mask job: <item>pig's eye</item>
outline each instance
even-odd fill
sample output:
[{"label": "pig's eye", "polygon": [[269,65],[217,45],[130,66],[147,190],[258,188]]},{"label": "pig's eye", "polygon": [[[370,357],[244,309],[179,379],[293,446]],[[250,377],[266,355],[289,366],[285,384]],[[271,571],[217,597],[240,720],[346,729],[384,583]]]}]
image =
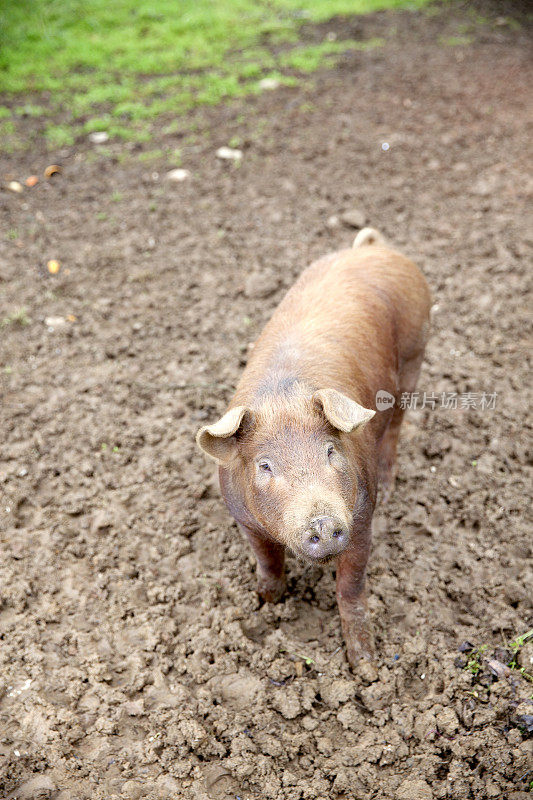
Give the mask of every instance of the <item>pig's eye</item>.
[{"label": "pig's eye", "polygon": [[333,443],[329,443],[327,447],[327,456],[329,460],[333,455],[335,451],[335,447],[334,447]]},{"label": "pig's eye", "polygon": [[265,473],[270,474],[272,473],[272,469],[270,463],[266,460],[262,460],[258,462],[258,465],[259,471]]}]

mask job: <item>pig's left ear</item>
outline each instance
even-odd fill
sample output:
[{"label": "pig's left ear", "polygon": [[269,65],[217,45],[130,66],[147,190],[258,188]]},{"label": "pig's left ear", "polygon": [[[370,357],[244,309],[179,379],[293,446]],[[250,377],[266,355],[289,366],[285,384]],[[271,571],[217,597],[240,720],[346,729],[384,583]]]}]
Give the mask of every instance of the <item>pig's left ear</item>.
[{"label": "pig's left ear", "polygon": [[244,417],[249,411],[246,407],[241,406],[229,409],[225,415],[212,425],[204,426],[199,430],[196,437],[196,441],[201,450],[216,461],[220,465],[224,466],[229,462],[235,453],[236,449],[236,443],[233,437],[241,425]]},{"label": "pig's left ear", "polygon": [[313,394],[313,400],[322,406],[325,415],[330,424],[337,429],[346,433],[350,433],[364,425],[375,415],[376,411],[365,408],[345,395],[333,389],[324,389],[318,391]]}]

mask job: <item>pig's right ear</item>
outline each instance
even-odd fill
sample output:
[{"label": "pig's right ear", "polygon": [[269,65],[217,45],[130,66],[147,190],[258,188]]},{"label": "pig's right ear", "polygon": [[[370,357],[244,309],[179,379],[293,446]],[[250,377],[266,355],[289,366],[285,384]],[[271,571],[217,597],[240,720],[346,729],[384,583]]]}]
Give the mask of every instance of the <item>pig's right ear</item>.
[{"label": "pig's right ear", "polygon": [[241,425],[245,416],[250,411],[246,407],[240,406],[231,409],[214,424],[201,427],[197,434],[196,441],[199,448],[220,465],[225,466],[230,462],[236,451],[236,441],[234,435]]}]

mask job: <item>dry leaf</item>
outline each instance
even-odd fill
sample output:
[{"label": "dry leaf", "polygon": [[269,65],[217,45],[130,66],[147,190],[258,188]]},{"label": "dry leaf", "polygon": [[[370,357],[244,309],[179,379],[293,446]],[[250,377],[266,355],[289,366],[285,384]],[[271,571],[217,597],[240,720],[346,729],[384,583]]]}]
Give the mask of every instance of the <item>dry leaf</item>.
[{"label": "dry leaf", "polygon": [[60,174],[62,171],[62,166],[58,165],[53,164],[55,165],[50,165],[44,170],[44,174],[46,178],[50,178],[54,175],[56,174]]},{"label": "dry leaf", "polygon": [[511,673],[511,670],[509,666],[494,658],[487,660],[487,665],[492,673],[499,679],[508,677]]}]

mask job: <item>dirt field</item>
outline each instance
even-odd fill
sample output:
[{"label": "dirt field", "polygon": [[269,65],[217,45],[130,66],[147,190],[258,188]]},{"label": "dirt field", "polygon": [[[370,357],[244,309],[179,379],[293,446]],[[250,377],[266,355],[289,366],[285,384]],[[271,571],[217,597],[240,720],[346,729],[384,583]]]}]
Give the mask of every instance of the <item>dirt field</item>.
[{"label": "dirt field", "polygon": [[[62,153],[33,152],[1,160],[1,179],[22,178],[58,160],[64,173],[19,195],[1,191],[1,318],[0,565],[0,787],[1,798],[247,800],[427,800],[431,798],[526,800],[533,777],[531,747],[523,722],[533,687],[517,670],[497,677],[483,662],[476,678],[467,668],[466,642],[508,661],[501,647],[532,626],[526,403],[528,324],[526,294],[532,239],[526,212],[533,193],[528,142],[533,74],[527,30],[502,24],[474,27],[465,9],[430,15],[386,13],[306,31],[310,39],[336,30],[363,37],[384,36],[386,47],[345,57],[338,69],[313,76],[313,85],[270,92],[244,104],[196,112],[199,134],[182,152],[191,180],[176,184],[165,179],[166,161],[139,161],[139,152],[118,144],[102,159],[88,142]],[[252,342],[287,287],[311,259],[350,244],[356,231],[335,218],[354,208],[421,265],[435,293],[434,326],[419,391],[475,393],[476,408],[412,410],[404,427],[396,494],[376,515],[369,581],[379,656],[376,667],[352,676],[344,656],[331,569],[309,568],[289,559],[289,592],[280,605],[259,607],[253,561],[221,503],[212,468],[194,447],[195,429],[224,410]],[[241,168],[216,160],[215,150],[238,136],[244,142]],[[444,42],[465,23],[474,42],[456,47]],[[518,664],[531,671],[532,645],[525,645]],[[481,409],[481,393],[497,393],[495,408]],[[149,144],[183,146],[179,135]],[[50,258],[62,261],[56,276],[45,269]]]}]

